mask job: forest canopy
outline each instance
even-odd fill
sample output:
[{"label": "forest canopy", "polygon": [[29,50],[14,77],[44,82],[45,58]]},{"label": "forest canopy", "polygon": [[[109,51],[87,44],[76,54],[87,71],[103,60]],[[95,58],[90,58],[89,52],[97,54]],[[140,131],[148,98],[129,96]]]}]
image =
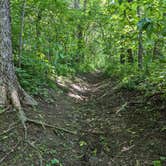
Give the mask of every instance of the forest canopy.
[{"label": "forest canopy", "polygon": [[[122,86],[129,86],[129,88],[150,88],[156,85],[156,91],[165,89],[165,73],[166,27],[166,0],[143,0],[139,1],[133,0],[89,0],[48,0],[44,1],[36,0],[23,0],[22,2],[15,0],[11,0],[12,32],[13,50],[15,57],[15,62],[16,70],[22,85],[25,89],[34,93],[37,91],[35,89],[45,84],[54,75],[63,75],[74,74],[80,71],[88,71],[101,70],[109,75],[114,75],[120,78]],[[143,80],[147,83],[142,85],[142,80]]]}]

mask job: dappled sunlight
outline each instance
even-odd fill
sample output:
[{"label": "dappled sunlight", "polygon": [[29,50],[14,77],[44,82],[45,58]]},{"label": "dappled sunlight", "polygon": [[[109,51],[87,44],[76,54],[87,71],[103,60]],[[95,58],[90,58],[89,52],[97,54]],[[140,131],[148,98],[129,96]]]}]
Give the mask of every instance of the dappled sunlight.
[{"label": "dappled sunlight", "polygon": [[71,98],[77,101],[83,101],[87,99],[88,97],[86,96],[88,92],[89,91],[90,91],[89,85],[90,86],[86,81],[86,80],[81,79],[77,77],[73,81],[71,78],[63,77],[58,77],[56,80],[56,85],[57,83],[58,87],[64,91],[66,91],[67,95]]},{"label": "dappled sunlight", "polygon": [[74,94],[70,92],[69,91],[68,96],[77,100],[83,100],[85,99],[81,96],[77,94]]},{"label": "dappled sunlight", "polygon": [[79,91],[80,92],[84,93],[90,89],[88,87],[84,85],[80,85],[79,83],[79,85],[75,84],[72,84],[71,87],[72,88],[75,90]]},{"label": "dappled sunlight", "polygon": [[56,82],[59,86],[66,87],[65,83],[60,80],[61,79],[57,79]]},{"label": "dappled sunlight", "polygon": [[166,165],[166,118],[166,0],[90,0],[21,0],[0,0],[0,7],[0,166],[33,166],[49,166],[53,165],[66,166],[117,166]]},{"label": "dappled sunlight", "polygon": [[72,88],[81,92],[84,92],[84,89],[81,87],[75,84],[72,84],[71,86]]}]

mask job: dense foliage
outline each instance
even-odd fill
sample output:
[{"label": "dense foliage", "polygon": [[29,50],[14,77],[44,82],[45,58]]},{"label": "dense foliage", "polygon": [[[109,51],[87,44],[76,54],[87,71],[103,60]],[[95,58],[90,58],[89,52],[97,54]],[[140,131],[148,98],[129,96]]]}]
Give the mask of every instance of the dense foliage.
[{"label": "dense foliage", "polygon": [[25,89],[29,91],[33,94],[37,94],[42,87],[51,86],[51,81],[58,75],[63,75],[74,74],[81,71],[103,70],[109,76],[117,77],[120,81],[119,86],[124,88],[144,90],[150,93],[166,92],[166,39],[166,0],[88,0],[47,0],[43,1],[37,0],[24,0],[21,2],[17,0],[12,0],[11,8],[12,16],[12,22],[13,50],[15,57],[16,70],[22,85]]}]

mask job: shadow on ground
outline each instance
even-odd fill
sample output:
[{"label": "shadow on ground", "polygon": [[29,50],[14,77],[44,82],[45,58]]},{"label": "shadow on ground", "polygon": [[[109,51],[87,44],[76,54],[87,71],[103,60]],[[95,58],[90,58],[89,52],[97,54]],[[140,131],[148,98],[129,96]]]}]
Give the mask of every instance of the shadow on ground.
[{"label": "shadow on ground", "polygon": [[[166,158],[166,138],[164,126],[165,126],[165,116],[155,108],[145,102],[140,92],[121,90],[117,89],[117,81],[115,80],[105,78],[102,73],[90,73],[80,75],[74,78],[58,77],[56,83],[60,90],[54,91],[50,89],[48,98],[52,100],[45,100],[39,97],[37,99],[39,103],[39,107],[36,109],[27,109],[26,114],[30,117],[77,133],[78,134],[73,134],[59,130],[55,130],[31,124],[28,125],[28,136],[30,140],[40,151],[43,158],[44,166],[60,165],[58,162],[65,166],[134,166],[132,165],[140,166],[153,165],[154,162],[160,162],[165,164]],[[23,137],[22,126],[18,125],[8,132],[2,133],[8,129],[9,121],[11,122],[11,126],[16,120],[15,112],[11,110],[0,115],[0,130],[2,134],[0,134],[0,160],[6,155],[4,162],[0,164],[2,166],[39,166],[39,161],[38,156],[35,150],[21,142],[14,150],[14,148],[17,143]],[[7,155],[11,150],[13,148],[13,153]]]}]

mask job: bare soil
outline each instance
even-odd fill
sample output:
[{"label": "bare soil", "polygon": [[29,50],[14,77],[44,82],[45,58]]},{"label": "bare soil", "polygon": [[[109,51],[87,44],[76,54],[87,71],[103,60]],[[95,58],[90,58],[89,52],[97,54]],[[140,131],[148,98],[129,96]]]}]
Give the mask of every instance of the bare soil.
[{"label": "bare soil", "polygon": [[[45,98],[37,97],[39,104],[38,108],[26,108],[25,111],[28,117],[72,131],[72,133],[45,127],[40,125],[28,124],[28,134],[29,140],[39,149],[36,150],[23,142],[23,130],[21,124],[12,125],[17,122],[16,112],[9,110],[0,114],[0,166],[39,166],[39,160],[37,150],[41,153],[43,160],[43,165],[53,166],[53,165],[74,166],[150,166],[159,161],[163,166],[166,165],[166,125],[165,106],[158,105],[146,100],[143,93],[134,91],[130,91],[123,89],[118,89],[116,80],[106,78],[100,73],[89,73],[80,75],[74,78],[58,78],[56,83],[59,88],[56,90],[49,90],[49,94]],[[5,133],[9,128],[13,128]],[[60,164],[55,164],[59,161]],[[1,161],[4,157],[3,163]]]}]

